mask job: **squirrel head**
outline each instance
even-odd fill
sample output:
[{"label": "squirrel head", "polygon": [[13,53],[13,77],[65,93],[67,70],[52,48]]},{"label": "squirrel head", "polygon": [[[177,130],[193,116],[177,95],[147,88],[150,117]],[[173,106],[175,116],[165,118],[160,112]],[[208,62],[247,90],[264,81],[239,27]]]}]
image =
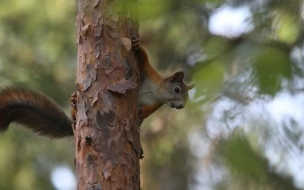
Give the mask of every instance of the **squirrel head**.
[{"label": "squirrel head", "polygon": [[161,88],[165,91],[162,93],[165,100],[168,105],[172,108],[180,109],[184,107],[188,98],[188,91],[196,86],[195,85],[194,83],[188,84],[184,82],[184,73],[183,71],[179,71],[170,76],[163,79],[163,88]]}]

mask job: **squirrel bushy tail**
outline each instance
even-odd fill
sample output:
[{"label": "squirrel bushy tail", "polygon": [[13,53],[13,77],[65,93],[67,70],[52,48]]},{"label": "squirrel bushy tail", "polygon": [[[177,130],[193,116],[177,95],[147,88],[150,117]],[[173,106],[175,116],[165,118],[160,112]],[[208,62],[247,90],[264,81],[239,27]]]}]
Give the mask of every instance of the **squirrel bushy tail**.
[{"label": "squirrel bushy tail", "polygon": [[72,125],[72,120],[68,118],[60,106],[51,99],[44,95],[30,90],[22,88],[9,87],[0,90],[0,133],[7,129],[11,122],[15,122],[23,125],[31,129],[41,135],[57,138],[69,136],[73,135]]}]

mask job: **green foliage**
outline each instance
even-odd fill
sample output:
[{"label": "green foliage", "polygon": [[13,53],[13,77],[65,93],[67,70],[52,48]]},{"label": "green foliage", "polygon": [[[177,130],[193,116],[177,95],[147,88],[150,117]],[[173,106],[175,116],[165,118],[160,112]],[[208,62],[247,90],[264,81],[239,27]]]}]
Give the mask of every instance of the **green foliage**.
[{"label": "green foliage", "polygon": [[[38,90],[47,94],[52,97],[58,102],[62,104],[68,105],[68,98],[74,88],[73,83],[75,76],[76,57],[74,23],[75,18],[74,13],[74,2],[57,0],[53,1],[25,0],[4,0],[0,2],[0,87],[12,84],[17,84]],[[0,164],[0,189],[6,190],[10,189],[14,190],[21,189],[27,190],[42,189],[55,189],[50,180],[51,172],[55,165],[68,164],[72,166],[73,156],[73,143],[68,142],[69,140],[52,141],[46,138],[39,137],[31,132],[15,125],[11,125],[8,132],[4,134],[0,134]]]},{"label": "green foliage", "polygon": [[261,94],[268,94],[273,95],[282,89],[282,80],[291,80],[292,76],[291,67],[292,67],[292,63],[289,57],[288,51],[287,53],[277,48],[267,47],[261,47],[257,50],[257,54],[256,58],[253,62],[253,67],[256,74],[257,80]]},{"label": "green foliage", "polygon": [[230,164],[231,169],[236,171],[240,177],[249,177],[256,182],[262,182],[266,180],[268,170],[267,167],[267,161],[254,151],[247,140],[244,138],[237,136],[235,137],[231,137],[231,138],[228,142],[223,145],[223,157],[228,163],[229,166]]},{"label": "green foliage", "polygon": [[[0,3],[0,57],[1,79],[6,81],[10,80],[14,83],[24,84],[31,83],[34,88],[38,88],[60,101],[62,95],[68,95],[72,89],[72,83],[74,79],[75,61],[76,63],[74,40],[75,42],[73,3],[57,0],[51,2],[31,0],[32,1],[9,1],[5,0]],[[63,88],[60,88],[60,84],[64,84],[69,85]]]},{"label": "green foliage", "polygon": [[272,189],[277,189],[281,190],[290,189],[298,189],[293,186],[291,179],[285,176],[280,176],[275,173],[268,168],[269,164],[267,160],[260,155],[258,151],[254,150],[246,138],[235,134],[230,137],[226,142],[222,144],[221,149],[221,153],[223,154],[223,158],[230,169],[236,176],[239,179],[243,180],[247,186],[254,184],[256,185],[255,189],[263,189],[265,186]]},{"label": "green foliage", "polygon": [[197,66],[196,69],[197,72],[195,72],[193,77],[195,81],[199,81],[196,85],[196,89],[197,89],[195,98],[198,98],[206,96],[201,103],[205,103],[211,101],[217,94],[218,93],[222,83],[224,75],[224,67],[223,62],[220,61],[222,60],[218,60],[207,63],[203,63]]}]

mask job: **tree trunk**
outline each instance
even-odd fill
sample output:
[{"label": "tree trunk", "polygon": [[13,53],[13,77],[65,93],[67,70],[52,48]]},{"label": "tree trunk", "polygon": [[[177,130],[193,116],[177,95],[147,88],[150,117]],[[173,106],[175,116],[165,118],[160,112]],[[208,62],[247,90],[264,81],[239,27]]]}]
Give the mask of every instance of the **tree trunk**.
[{"label": "tree trunk", "polygon": [[131,50],[131,35],[137,36],[138,25],[127,15],[132,15],[130,10],[130,1],[123,0],[119,1],[107,0],[77,0],[77,16],[76,21],[78,57],[77,62],[77,104],[76,126],[74,130],[76,149],[76,156],[75,161],[78,186],[79,190],[99,189],[106,190],[114,189],[131,190],[140,190],[140,171],[139,162],[141,151],[139,136],[139,115],[137,109],[137,105],[139,73],[134,51]]}]

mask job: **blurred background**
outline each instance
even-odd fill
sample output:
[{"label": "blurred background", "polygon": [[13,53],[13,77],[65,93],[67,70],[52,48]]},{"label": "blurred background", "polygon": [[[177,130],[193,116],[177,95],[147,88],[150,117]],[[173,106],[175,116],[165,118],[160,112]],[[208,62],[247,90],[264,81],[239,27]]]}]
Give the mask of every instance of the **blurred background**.
[{"label": "blurred background", "polygon": [[[277,190],[304,189],[304,108],[304,34],[303,30],[304,8],[304,0],[139,0],[140,37],[143,45],[147,50],[151,61],[158,70],[165,75],[180,69],[186,70],[187,80],[196,82],[196,87],[189,92],[189,98],[186,108],[181,110],[174,110],[164,106],[144,122],[141,128],[141,138],[145,158],[141,161],[142,189],[147,190]],[[70,112],[69,97],[75,89],[76,49],[75,42],[75,2],[63,0],[42,1],[38,0],[0,0],[0,87],[15,84],[29,87],[49,95]],[[54,140],[39,136],[19,126],[11,126],[6,134],[0,134],[0,190],[74,190],[76,183],[73,164],[74,154],[73,138]]]}]

